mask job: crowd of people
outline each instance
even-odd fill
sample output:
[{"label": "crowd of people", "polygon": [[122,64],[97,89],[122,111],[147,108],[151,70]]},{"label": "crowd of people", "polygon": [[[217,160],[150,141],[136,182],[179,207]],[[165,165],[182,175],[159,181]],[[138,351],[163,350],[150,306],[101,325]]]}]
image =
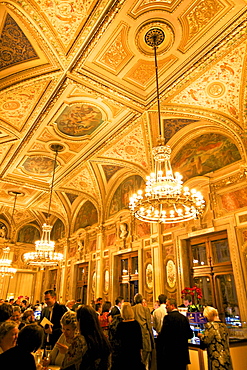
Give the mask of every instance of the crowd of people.
[{"label": "crowd of people", "polygon": [[[37,302],[33,306],[27,300],[7,302],[0,302],[0,361],[1,369],[16,368],[23,362],[26,370],[46,370],[51,365],[57,365],[60,369],[73,370],[130,370],[139,370],[162,369],[171,367],[177,370],[185,370],[190,362],[188,345],[188,341],[193,335],[188,319],[178,311],[176,300],[160,294],[151,313],[145,300],[139,292],[134,298],[134,305],[124,301],[123,297],[117,297],[113,306],[109,301],[103,302],[102,298],[98,298],[89,305],[81,304],[81,300],[71,300],[63,304],[58,303],[55,291],[47,289],[44,293],[44,302]],[[210,369],[232,369],[229,347],[227,328],[219,319],[217,310],[212,307],[206,307],[203,314],[208,320],[204,333],[200,335],[201,342],[207,345]],[[39,316],[34,313],[42,311]]]}]

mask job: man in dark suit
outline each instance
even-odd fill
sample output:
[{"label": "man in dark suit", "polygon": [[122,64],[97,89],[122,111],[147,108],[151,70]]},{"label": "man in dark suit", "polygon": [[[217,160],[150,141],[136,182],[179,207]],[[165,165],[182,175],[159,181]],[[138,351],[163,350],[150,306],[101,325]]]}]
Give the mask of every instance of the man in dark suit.
[{"label": "man in dark suit", "polygon": [[166,368],[172,367],[173,369],[180,370],[186,370],[187,364],[191,363],[189,358],[188,339],[193,338],[193,332],[189,324],[188,318],[178,312],[177,308],[177,304],[175,299],[169,298],[166,302],[166,307],[168,314],[164,318],[162,327],[157,339],[157,370],[164,369],[164,363]]},{"label": "man in dark suit", "polygon": [[110,315],[113,317],[120,314],[120,310],[123,302],[124,302],[124,298],[120,296],[116,298],[115,302],[115,306],[111,308]]},{"label": "man in dark suit", "polygon": [[45,317],[54,325],[50,326],[45,326],[46,340],[46,344],[48,344],[52,346],[53,347],[62,333],[60,321],[63,314],[68,311],[67,310],[65,306],[58,303],[57,304],[56,298],[56,294],[54,290],[48,290],[44,292],[44,299],[47,306],[48,307],[46,307],[42,309],[40,322],[42,322],[42,319]]}]

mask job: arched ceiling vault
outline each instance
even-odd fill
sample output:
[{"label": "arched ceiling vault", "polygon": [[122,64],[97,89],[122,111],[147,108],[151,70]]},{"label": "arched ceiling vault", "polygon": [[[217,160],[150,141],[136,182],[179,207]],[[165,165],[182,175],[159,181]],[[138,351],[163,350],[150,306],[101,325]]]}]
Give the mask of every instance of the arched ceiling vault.
[{"label": "arched ceiling vault", "polygon": [[119,180],[135,174],[145,177],[152,165],[151,148],[156,144],[157,132],[156,93],[153,51],[144,42],[145,33],[152,27],[161,28],[165,34],[165,40],[158,49],[159,81],[162,117],[167,139],[174,150],[173,160],[182,155],[191,141],[198,139],[208,151],[213,149],[205,142],[213,139],[206,135],[213,132],[215,140],[221,140],[222,147],[234,148],[234,155],[229,155],[229,161],[221,163],[223,167],[236,162],[244,164],[245,160],[246,139],[247,5],[245,0],[150,1],[140,0],[79,0],[21,1],[0,1],[0,207],[10,211],[14,201],[8,191],[20,191],[24,194],[16,202],[23,221],[38,217],[37,211],[47,212],[54,154],[50,148],[50,144],[61,143],[65,149],[59,153],[55,179],[55,190],[50,212],[68,222],[72,219],[83,201],[90,199],[97,208],[100,214],[104,214],[105,201]]}]

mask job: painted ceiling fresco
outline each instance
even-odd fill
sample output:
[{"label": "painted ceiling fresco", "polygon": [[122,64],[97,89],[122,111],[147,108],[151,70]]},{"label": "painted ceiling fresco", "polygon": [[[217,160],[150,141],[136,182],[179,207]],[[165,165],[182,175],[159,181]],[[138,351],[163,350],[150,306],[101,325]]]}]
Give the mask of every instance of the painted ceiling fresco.
[{"label": "painted ceiling fresco", "polygon": [[[51,210],[54,217],[61,217],[61,221],[66,230],[72,221],[75,230],[99,222],[104,222],[106,217],[116,217],[118,211],[127,210],[129,193],[136,187],[143,186],[145,178],[152,169],[152,149],[159,135],[157,108],[157,100],[153,49],[144,43],[146,31],[156,27],[164,32],[165,39],[158,48],[158,73],[162,123],[166,142],[172,147],[172,165],[182,173],[185,181],[198,176],[202,177],[210,173],[210,178],[216,181],[219,171],[227,175],[242,168],[246,164],[247,126],[246,102],[247,98],[246,75],[247,13],[246,0],[163,1],[129,0],[52,1],[14,0],[10,2],[0,1],[0,204],[9,219],[14,198],[8,192],[21,189],[23,195],[17,199],[19,219],[15,218],[16,223],[35,222],[40,225],[48,206],[54,155],[50,148],[52,144],[58,143],[64,147],[58,158],[54,183],[54,197]],[[87,220],[80,210],[83,205]]]},{"label": "painted ceiling fresco", "polygon": [[102,114],[98,108],[91,105],[80,104],[76,104],[65,108],[61,115],[60,115],[56,121],[59,131],[67,135],[76,137],[80,137],[85,135],[90,134],[103,122]]}]

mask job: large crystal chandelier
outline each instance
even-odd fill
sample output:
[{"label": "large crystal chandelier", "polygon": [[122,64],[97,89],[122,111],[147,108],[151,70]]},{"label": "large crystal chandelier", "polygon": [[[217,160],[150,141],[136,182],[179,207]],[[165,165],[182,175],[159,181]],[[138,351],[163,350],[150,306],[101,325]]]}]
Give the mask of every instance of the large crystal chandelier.
[{"label": "large crystal chandelier", "polygon": [[171,147],[165,144],[165,138],[164,127],[161,123],[160,104],[158,80],[157,48],[164,40],[165,36],[163,31],[158,28],[153,28],[146,33],[145,38],[145,42],[154,49],[156,80],[158,115],[159,137],[157,141],[158,145],[152,149],[154,164],[154,171],[147,178],[145,192],[140,190],[130,198],[129,207],[133,215],[138,219],[145,222],[157,223],[177,223],[194,219],[201,215],[205,206],[205,202],[201,193],[194,189],[190,190],[187,186],[183,186],[182,177],[179,173],[173,173],[170,161],[171,151]]},{"label": "large crystal chandelier", "polygon": [[[17,270],[16,268],[12,267],[12,261],[13,260],[9,259],[10,247],[8,246],[8,242],[11,243],[11,233],[10,236],[9,240],[4,237],[4,240],[2,250],[2,256],[0,260],[0,276],[5,277],[10,277],[12,278],[15,274]],[[17,198],[17,196],[22,195],[23,195],[23,193],[15,191],[8,191],[9,195],[13,195],[15,197],[14,200],[13,208],[11,218],[10,225],[12,230],[13,225],[13,221],[16,204]]]},{"label": "large crystal chandelier", "polygon": [[41,240],[35,241],[35,247],[36,251],[30,252],[25,253],[23,257],[26,264],[43,268],[46,267],[57,265],[63,260],[63,254],[55,252],[55,245],[54,241],[51,241],[50,238],[52,227],[49,223],[50,212],[52,197],[54,182],[55,172],[58,152],[60,152],[65,148],[59,144],[52,144],[50,147],[55,153],[54,165],[53,170],[49,201],[47,217],[47,223],[43,223],[42,230]]}]

